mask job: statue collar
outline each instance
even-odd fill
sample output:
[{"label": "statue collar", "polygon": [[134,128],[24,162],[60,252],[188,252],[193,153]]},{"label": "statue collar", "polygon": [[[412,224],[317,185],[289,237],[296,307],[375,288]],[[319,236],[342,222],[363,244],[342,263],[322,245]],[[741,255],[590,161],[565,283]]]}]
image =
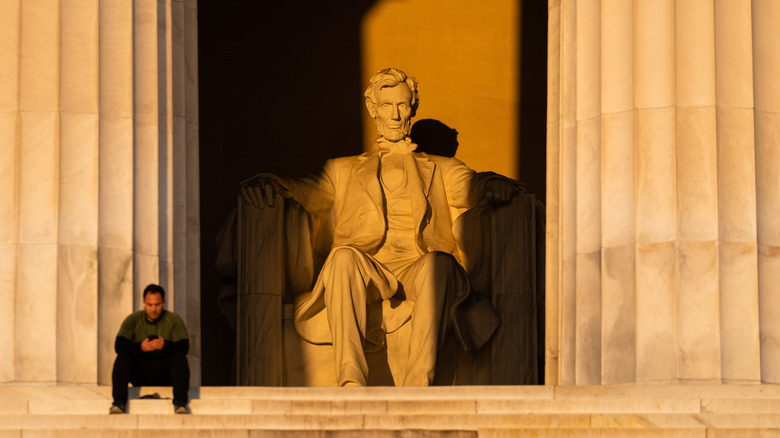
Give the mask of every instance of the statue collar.
[{"label": "statue collar", "polygon": [[417,144],[411,142],[411,138],[406,137],[402,140],[394,142],[388,140],[383,137],[379,137],[377,140],[377,146],[380,157],[390,154],[399,153],[404,154],[413,152],[417,148]]}]

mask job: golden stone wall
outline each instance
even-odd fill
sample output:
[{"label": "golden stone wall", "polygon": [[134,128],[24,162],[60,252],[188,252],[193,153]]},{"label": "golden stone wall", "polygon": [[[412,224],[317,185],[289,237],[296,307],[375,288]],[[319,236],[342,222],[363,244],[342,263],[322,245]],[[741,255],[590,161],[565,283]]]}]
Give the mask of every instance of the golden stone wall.
[{"label": "golden stone wall", "polygon": [[[494,0],[486,2],[463,0],[419,0],[409,1],[385,0],[376,2],[363,19],[361,29],[364,83],[379,70],[388,67],[396,67],[419,80],[421,97],[419,110],[413,122],[424,119],[435,119],[458,131],[459,146],[456,157],[478,171],[494,171],[522,181],[523,176],[519,174],[520,147],[518,139],[519,77],[520,2],[513,0]],[[372,145],[376,136],[373,119],[364,111],[364,147]]]}]

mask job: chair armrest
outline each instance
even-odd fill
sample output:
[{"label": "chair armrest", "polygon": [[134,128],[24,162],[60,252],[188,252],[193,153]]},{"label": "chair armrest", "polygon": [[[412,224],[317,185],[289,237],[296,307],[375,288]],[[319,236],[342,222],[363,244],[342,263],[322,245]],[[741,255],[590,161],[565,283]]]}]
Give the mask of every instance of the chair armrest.
[{"label": "chair armrest", "polygon": [[539,205],[533,194],[522,193],[514,197],[509,204],[496,207],[491,211],[491,288],[493,304],[502,316],[503,324],[496,333],[492,343],[493,377],[493,384],[538,384],[538,310],[539,290],[537,286],[538,270],[537,222]]},{"label": "chair armrest", "polygon": [[503,321],[491,339],[492,377],[494,384],[537,384],[537,369],[538,337],[537,328],[539,291],[537,265],[538,254],[537,233],[539,229],[538,212],[542,208],[533,195],[522,192],[514,196],[509,203],[501,205],[477,207],[467,211],[456,220],[453,230],[461,252],[461,259],[475,290],[491,296],[493,306],[497,309]]},{"label": "chair armrest", "polygon": [[238,275],[237,326],[237,347],[236,352],[237,384],[248,386],[280,386],[282,382],[282,304],[284,293],[284,203],[281,196],[277,196],[274,206],[260,209],[247,204],[239,196],[238,205],[237,254]]},{"label": "chair armrest", "polygon": [[244,202],[243,198],[239,197],[238,202],[238,221],[236,241],[239,289],[239,296],[262,294],[282,296],[284,292],[283,264],[284,260],[284,203],[282,197],[278,195],[274,206],[261,209],[252,206]]}]

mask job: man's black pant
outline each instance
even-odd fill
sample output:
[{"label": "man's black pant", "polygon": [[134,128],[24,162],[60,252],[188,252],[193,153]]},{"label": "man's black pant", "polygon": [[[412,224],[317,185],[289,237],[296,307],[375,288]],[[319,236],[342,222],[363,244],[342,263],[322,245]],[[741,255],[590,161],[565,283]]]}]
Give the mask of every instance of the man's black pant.
[{"label": "man's black pant", "polygon": [[143,357],[135,357],[127,353],[118,354],[114,364],[112,379],[113,388],[112,392],[114,404],[126,405],[128,396],[128,382],[135,386],[173,386],[173,402],[178,405],[183,405],[187,403],[190,376],[190,372],[185,352],[175,352],[165,358]]}]

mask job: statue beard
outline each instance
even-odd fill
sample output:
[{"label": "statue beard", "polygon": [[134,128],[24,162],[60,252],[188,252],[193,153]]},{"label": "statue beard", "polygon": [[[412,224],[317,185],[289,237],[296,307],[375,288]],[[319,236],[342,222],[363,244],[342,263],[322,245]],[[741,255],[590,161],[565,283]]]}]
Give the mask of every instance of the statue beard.
[{"label": "statue beard", "polygon": [[376,126],[379,136],[384,138],[389,141],[395,142],[400,141],[407,137],[410,132],[411,123],[411,119],[405,121],[401,127],[397,128],[392,128],[388,127],[385,123],[377,119],[376,120]]}]

